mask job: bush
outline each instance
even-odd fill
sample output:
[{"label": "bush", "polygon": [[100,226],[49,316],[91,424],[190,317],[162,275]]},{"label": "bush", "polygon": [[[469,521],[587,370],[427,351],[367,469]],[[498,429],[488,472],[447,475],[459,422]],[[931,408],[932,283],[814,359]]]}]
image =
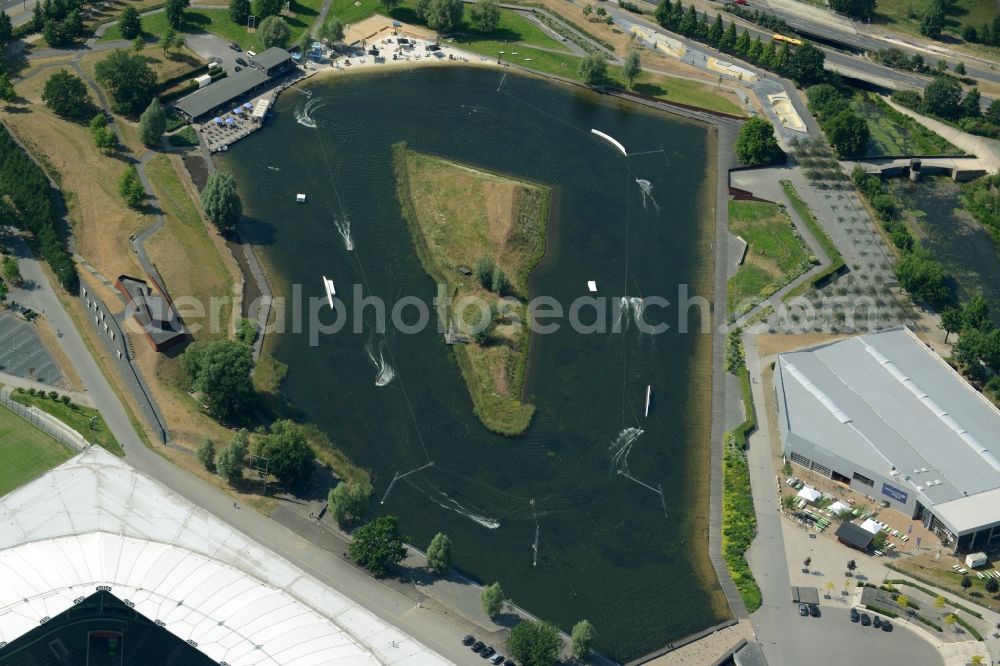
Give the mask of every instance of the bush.
[{"label": "bush", "polygon": [[60,70],[55,73],[46,81],[41,98],[51,110],[58,115],[64,117],[78,119],[89,116],[93,108],[93,104],[86,86],[82,79],[65,71]]},{"label": "bush", "polygon": [[584,57],[580,62],[578,72],[586,84],[595,85],[603,82],[607,76],[607,63],[602,55],[595,53],[591,53]]},{"label": "bush", "polygon": [[481,256],[476,262],[474,266],[473,273],[474,277],[485,289],[489,290],[492,286],[493,276],[497,269],[496,265],[492,257],[488,256]]},{"label": "bush", "polygon": [[349,546],[348,554],[354,561],[374,575],[379,576],[384,574],[389,564],[394,564],[402,561],[406,554],[406,550],[402,536],[398,530],[398,517],[390,515],[380,517],[356,530]]}]

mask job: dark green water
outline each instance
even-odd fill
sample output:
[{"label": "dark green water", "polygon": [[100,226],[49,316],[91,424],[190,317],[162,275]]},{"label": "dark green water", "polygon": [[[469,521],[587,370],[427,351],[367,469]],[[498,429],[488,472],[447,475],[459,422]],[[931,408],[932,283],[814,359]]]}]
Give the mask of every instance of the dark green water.
[{"label": "dark green water", "polygon": [[[623,334],[583,335],[565,325],[557,334],[533,336],[526,392],[538,413],[529,431],[517,440],[493,435],[480,425],[453,357],[433,326],[418,334],[373,333],[374,313],[366,310],[364,332],[341,331],[310,347],[307,331],[277,335],[273,353],[290,367],[281,390],[355,460],[375,472],[375,499],[381,497],[393,476],[433,460],[437,465],[397,483],[382,510],[400,515],[403,532],[422,548],[439,529],[452,537],[457,567],[485,582],[499,580],[508,596],[531,612],[569,629],[578,619],[589,618],[599,633],[597,648],[618,659],[628,660],[724,619],[728,611],[707,561],[707,452],[710,394],[709,335],[675,332],[679,314],[672,308],[651,310],[648,320],[669,322],[672,330],[660,335],[641,334],[633,324]],[[659,296],[675,303],[678,284],[704,285],[711,270],[707,131],[703,126],[528,78],[502,75],[492,70],[438,68],[314,82],[311,99],[291,91],[283,94],[266,129],[232,148],[225,161],[240,181],[253,241],[262,245],[269,263],[288,285],[301,284],[305,296],[323,298],[321,274],[334,280],[350,311],[350,285],[391,302],[410,294],[430,302],[436,288],[419,264],[396,202],[390,145],[405,140],[412,149],[552,186],[553,204],[547,255],[531,276],[531,294],[553,296],[567,307],[595,279],[602,296]],[[652,485],[662,484],[669,515],[666,519],[658,495],[615,473],[612,445],[624,429],[643,428],[626,460],[631,475]],[[392,366],[396,377],[385,386],[375,386],[377,370],[365,346]],[[628,159],[589,132],[596,127],[619,139],[634,155]],[[334,222],[350,217],[354,251],[348,252]],[[650,180],[659,209],[644,200],[635,178]],[[537,567],[532,564],[534,498],[540,537]],[[654,386],[650,418],[643,418],[646,384]],[[315,129],[297,122],[307,105]],[[698,309],[691,310],[690,330],[699,331]],[[309,194],[306,206],[293,203],[297,191]]]}]

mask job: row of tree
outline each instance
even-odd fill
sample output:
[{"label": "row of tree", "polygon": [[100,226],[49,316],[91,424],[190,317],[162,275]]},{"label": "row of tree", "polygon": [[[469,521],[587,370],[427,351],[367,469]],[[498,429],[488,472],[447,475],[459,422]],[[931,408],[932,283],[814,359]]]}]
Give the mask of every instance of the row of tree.
[{"label": "row of tree", "polygon": [[77,283],[77,275],[75,266],[58,229],[58,221],[53,200],[53,193],[45,173],[19,146],[4,127],[0,124],[0,199],[8,199],[7,213],[21,226],[31,234],[42,256],[48,263],[65,289],[73,289]]},{"label": "row of tree", "polygon": [[995,326],[990,318],[988,305],[982,295],[977,295],[963,305],[947,307],[941,312],[941,326],[947,334],[958,333],[960,337],[953,347],[953,358],[970,379],[986,386],[993,393],[1000,394],[1000,329]]},{"label": "row of tree", "polygon": [[738,34],[735,23],[731,22],[725,26],[719,13],[711,24],[704,12],[698,13],[693,4],[685,10],[681,0],[674,3],[669,0],[661,0],[653,14],[660,25],[669,30],[706,43],[724,52],[729,53],[765,68],[794,79],[801,85],[808,85],[825,80],[824,62],[825,56],[822,50],[807,42],[793,49],[787,41],[776,47],[773,41],[762,43],[759,37],[752,40],[747,29]]},{"label": "row of tree", "polygon": [[31,26],[34,32],[41,31],[46,42],[53,47],[65,46],[74,42],[76,38],[84,33],[84,26],[81,12],[84,3],[80,0],[45,0],[34,5]]},{"label": "row of tree", "polygon": [[851,108],[848,100],[840,89],[831,84],[825,83],[811,86],[806,91],[811,111],[817,119],[829,142],[840,156],[860,156],[866,154],[870,138],[870,132],[867,122]]},{"label": "row of tree", "polygon": [[922,97],[918,92],[907,90],[893,92],[892,97],[893,101],[918,111],[958,125],[964,131],[985,136],[994,137],[1000,135],[1000,100],[993,100],[984,114],[981,105],[981,94],[976,86],[964,93],[960,83],[951,76],[942,75],[937,77],[925,88]]}]

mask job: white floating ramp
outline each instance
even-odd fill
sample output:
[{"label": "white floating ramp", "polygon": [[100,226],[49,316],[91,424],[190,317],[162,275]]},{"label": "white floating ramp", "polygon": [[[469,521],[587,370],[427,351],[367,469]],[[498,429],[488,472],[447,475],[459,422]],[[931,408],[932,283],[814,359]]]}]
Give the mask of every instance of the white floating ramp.
[{"label": "white floating ramp", "polygon": [[591,292],[596,292],[597,288],[596,281],[591,280],[587,282],[588,290]]},{"label": "white floating ramp", "polygon": [[336,293],[335,288],[333,281],[323,276],[323,281],[327,299],[330,307],[332,310],[334,308],[333,297]]},{"label": "white floating ramp", "polygon": [[647,388],[645,403],[645,417],[648,417],[651,399],[651,385],[648,385]]},{"label": "white floating ramp", "polygon": [[296,202],[299,203],[305,203],[306,201],[306,194],[302,193],[298,193],[296,196]]},{"label": "white floating ramp", "polygon": [[600,137],[604,139],[610,143],[618,149],[625,157],[629,156],[624,146],[618,141],[612,137],[607,134],[596,129],[591,129],[591,133]]}]

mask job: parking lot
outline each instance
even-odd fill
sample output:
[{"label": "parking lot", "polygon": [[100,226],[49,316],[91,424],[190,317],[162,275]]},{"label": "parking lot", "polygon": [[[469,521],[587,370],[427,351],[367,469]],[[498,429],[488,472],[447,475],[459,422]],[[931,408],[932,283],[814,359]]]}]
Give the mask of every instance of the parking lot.
[{"label": "parking lot", "polygon": [[63,374],[43,345],[33,325],[10,313],[2,312],[0,316],[0,371],[12,375],[55,386],[63,380]]}]

